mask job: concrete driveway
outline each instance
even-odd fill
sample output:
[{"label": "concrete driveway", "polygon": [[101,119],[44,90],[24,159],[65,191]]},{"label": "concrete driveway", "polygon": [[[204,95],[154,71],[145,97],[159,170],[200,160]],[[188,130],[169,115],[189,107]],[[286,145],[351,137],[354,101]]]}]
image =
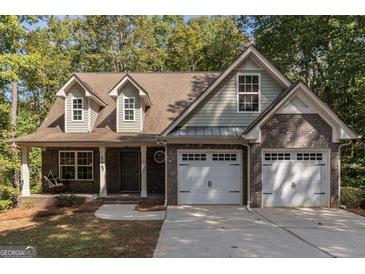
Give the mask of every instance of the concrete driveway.
[{"label": "concrete driveway", "polygon": [[245,208],[236,206],[183,206],[168,208],[167,216],[161,230],[160,237],[155,252],[155,257],[365,257],[365,218],[343,210],[327,209],[256,209],[250,213]]}]

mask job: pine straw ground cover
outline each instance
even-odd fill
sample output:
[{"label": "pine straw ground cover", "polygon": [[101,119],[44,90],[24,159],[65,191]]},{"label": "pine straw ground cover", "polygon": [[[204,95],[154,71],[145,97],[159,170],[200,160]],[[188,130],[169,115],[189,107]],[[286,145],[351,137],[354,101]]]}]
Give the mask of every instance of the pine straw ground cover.
[{"label": "pine straw ground cover", "polygon": [[362,216],[365,217],[365,209],[359,208],[351,208],[347,210],[351,212]]},{"label": "pine straw ground cover", "polygon": [[30,245],[37,246],[38,257],[152,257],[158,239],[162,221],[116,221],[102,220],[95,217],[94,212],[100,206],[97,204],[90,204],[74,208],[58,208],[42,209],[38,208],[24,209],[13,209],[0,214],[0,245]]}]

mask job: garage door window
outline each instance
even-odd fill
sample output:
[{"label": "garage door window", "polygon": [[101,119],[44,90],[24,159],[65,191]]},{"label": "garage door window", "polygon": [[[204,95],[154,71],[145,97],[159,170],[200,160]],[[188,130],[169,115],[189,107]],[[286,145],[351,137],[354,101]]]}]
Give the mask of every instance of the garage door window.
[{"label": "garage door window", "polygon": [[284,160],[290,160],[290,153],[265,153],[265,161],[269,161]]},{"label": "garage door window", "polygon": [[218,154],[213,154],[212,156],[212,160],[215,161],[236,161],[237,159],[237,155],[235,154],[220,154],[216,153]]},{"label": "garage door window", "polygon": [[323,157],[322,158],[322,153],[297,153],[297,160],[303,161],[322,161]]},{"label": "garage door window", "polygon": [[182,154],[182,160],[185,161],[206,161],[206,154],[190,153],[192,154],[188,153],[190,154]]}]

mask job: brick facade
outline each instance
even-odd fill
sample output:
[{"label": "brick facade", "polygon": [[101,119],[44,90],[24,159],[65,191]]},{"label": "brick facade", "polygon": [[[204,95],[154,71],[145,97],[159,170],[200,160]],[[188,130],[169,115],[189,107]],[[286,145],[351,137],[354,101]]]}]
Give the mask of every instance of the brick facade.
[{"label": "brick facade", "polygon": [[183,149],[220,149],[242,149],[242,156],[243,180],[242,178],[243,186],[243,203],[246,204],[247,192],[247,148],[241,145],[213,144],[168,144],[167,147],[167,201],[169,205],[178,205],[178,154],[178,150]]},{"label": "brick facade", "polygon": [[[91,181],[78,181],[76,180],[65,183],[63,187],[52,188],[50,189],[43,179],[42,182],[42,189],[43,193],[59,193],[63,192],[84,193],[99,193],[100,183],[99,152],[99,148],[48,148],[42,152],[42,177],[47,176],[50,169],[55,177],[59,177],[59,150],[92,150],[94,157],[94,179]],[[106,148],[106,173],[107,191],[109,194],[114,193],[120,193],[121,184],[120,163],[120,153],[123,151],[140,151],[139,147],[129,148]],[[165,169],[164,164],[156,164],[153,158],[155,150],[164,150],[164,147],[147,147],[147,185],[148,193],[159,194],[164,193],[165,177]]]},{"label": "brick facade", "polygon": [[[85,193],[99,193],[100,184],[99,182],[100,178],[99,167],[99,148],[48,148],[42,152],[42,193],[58,193],[62,192]],[[76,180],[65,182],[63,187],[49,188],[45,181],[43,176],[48,176],[50,169],[55,177],[59,177],[59,150],[92,150],[93,152],[94,173],[93,180],[89,181],[78,181]]]},{"label": "brick facade", "polygon": [[290,148],[321,148],[330,149],[330,203],[331,207],[338,207],[339,203],[339,166],[338,162],[339,158],[339,144],[332,142],[332,128],[317,114],[276,114],[267,122],[263,125],[261,133],[262,139],[262,144],[251,144],[251,170],[250,183],[251,205],[254,207],[260,207],[262,203],[262,149],[271,148],[277,148],[281,149]]},{"label": "brick facade", "polygon": [[[120,193],[121,189],[121,170],[120,153],[123,151],[140,151],[140,147],[130,147],[126,148],[106,148],[106,171],[107,193]],[[164,193],[165,171],[164,164],[158,164],[154,161],[153,156],[155,151],[160,150],[164,151],[164,147],[147,147],[146,157],[147,175],[147,190],[148,194],[160,194]]]}]

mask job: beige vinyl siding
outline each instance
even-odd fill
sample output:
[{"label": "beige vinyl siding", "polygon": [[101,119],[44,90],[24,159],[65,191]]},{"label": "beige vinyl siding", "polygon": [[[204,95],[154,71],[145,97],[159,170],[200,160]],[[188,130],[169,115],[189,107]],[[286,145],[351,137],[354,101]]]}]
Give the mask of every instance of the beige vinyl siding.
[{"label": "beige vinyl siding", "polygon": [[[141,130],[141,103],[138,89],[131,84],[132,83],[128,83],[120,89],[119,94],[117,100],[117,116],[118,114],[117,121],[117,131],[120,132],[140,132]],[[123,119],[124,107],[124,98],[127,97],[133,97],[135,100],[135,109],[134,113],[135,117],[134,121],[124,121]]]},{"label": "beige vinyl siding", "polygon": [[97,117],[99,110],[99,105],[92,100],[89,99],[90,109],[90,133],[93,130]]},{"label": "beige vinyl siding", "polygon": [[182,121],[179,126],[240,126],[244,127],[249,125],[260,113],[242,113],[237,112],[237,73],[256,73],[260,74],[261,88],[261,112],[276,98],[283,89],[280,86],[277,82],[275,82],[267,72],[263,70],[235,70],[229,74],[215,90],[196,108]]},{"label": "beige vinyl siding", "polygon": [[[67,94],[65,102],[66,124],[66,132],[87,132],[89,131],[88,100],[85,96],[85,92],[81,86],[77,84],[74,84],[67,92]],[[76,97],[77,98],[83,98],[83,120],[81,121],[73,121],[72,118],[73,113],[72,112],[72,99]]]}]

